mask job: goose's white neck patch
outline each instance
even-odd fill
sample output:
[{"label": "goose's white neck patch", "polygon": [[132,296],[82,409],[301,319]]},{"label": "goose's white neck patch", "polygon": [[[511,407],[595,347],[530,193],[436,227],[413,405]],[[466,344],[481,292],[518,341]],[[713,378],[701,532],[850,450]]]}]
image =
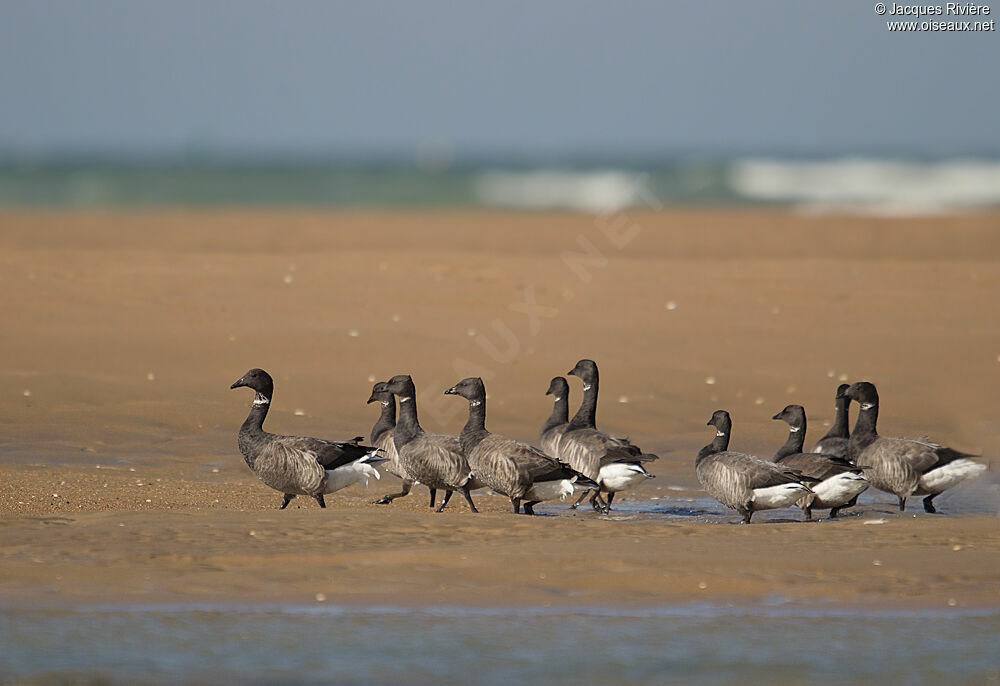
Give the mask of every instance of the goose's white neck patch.
[{"label": "goose's white neck patch", "polygon": [[563,397],[561,396],[556,396],[555,398],[555,402],[559,402],[563,400]]},{"label": "goose's white neck patch", "polygon": [[861,411],[866,411],[871,409],[875,407],[875,403],[863,403],[860,407]]},{"label": "goose's white neck patch", "polygon": [[412,401],[412,397],[401,396],[399,399],[399,403],[403,403]]},{"label": "goose's white neck patch", "polygon": [[717,431],[716,436],[717,437],[725,437],[726,435],[726,433],[721,431]]},{"label": "goose's white neck patch", "polygon": [[584,384],[583,389],[584,392],[591,390],[592,386],[593,385],[588,384]]},{"label": "goose's white neck patch", "polygon": [[382,400],[384,401],[380,401],[383,407],[387,407],[390,405],[390,401]]},{"label": "goose's white neck patch", "polygon": [[255,398],[253,402],[254,405],[267,405],[270,403],[270,399],[263,395],[258,393]]},{"label": "goose's white neck patch", "polygon": [[790,433],[796,433],[800,431],[801,429],[801,427],[790,427]]},{"label": "goose's white neck patch", "polygon": [[482,405],[482,401],[480,400],[473,400],[471,401],[470,402],[470,407],[474,407]]}]

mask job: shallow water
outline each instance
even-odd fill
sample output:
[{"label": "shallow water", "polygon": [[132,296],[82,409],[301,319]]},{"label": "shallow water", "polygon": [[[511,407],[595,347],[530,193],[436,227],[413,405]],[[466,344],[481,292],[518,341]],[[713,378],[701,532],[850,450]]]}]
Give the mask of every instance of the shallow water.
[{"label": "shallow water", "polygon": [[[839,516],[843,518],[862,518],[868,521],[897,518],[956,516],[974,514],[1000,516],[1000,484],[993,475],[963,484],[940,495],[934,500],[939,513],[929,514],[924,512],[920,497],[910,498],[905,513],[899,513],[895,496],[869,488],[860,495],[856,506],[842,511]],[[669,520],[684,520],[718,524],[739,522],[741,516],[707,495],[687,495],[672,491],[668,486],[668,491],[626,493],[613,502],[612,511],[607,517],[612,519]],[[805,517],[797,507],[755,512],[752,521],[756,523],[802,521]],[[590,506],[586,501],[575,511],[568,510],[568,503],[546,503],[536,507],[536,512],[552,515],[565,515],[571,512],[594,515]],[[830,510],[817,510],[813,512],[814,520],[825,520]],[[692,492],[674,486],[675,491]]]},{"label": "shallow water", "polygon": [[350,608],[320,605],[307,607],[157,606],[135,608],[9,609],[0,615],[0,679],[39,682],[135,683],[387,683],[432,684],[588,683],[825,684],[870,683],[889,684],[1000,684],[1000,612],[959,609],[944,611],[858,611],[829,606],[805,608],[777,604],[752,606],[688,605],[627,610],[588,608]]}]

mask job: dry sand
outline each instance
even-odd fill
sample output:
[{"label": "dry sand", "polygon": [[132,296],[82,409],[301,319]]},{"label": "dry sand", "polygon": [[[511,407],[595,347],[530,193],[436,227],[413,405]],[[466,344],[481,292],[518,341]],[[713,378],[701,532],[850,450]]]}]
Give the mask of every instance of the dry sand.
[{"label": "dry sand", "polygon": [[[996,391],[1000,367],[1000,214],[914,219],[801,216],[771,211],[674,210],[600,218],[574,214],[176,211],[102,213],[0,212],[4,321],[0,341],[0,603],[203,601],[270,601],[425,604],[742,602],[776,595],[800,600],[917,605],[1000,606],[1000,532],[996,483],[1000,438]],[[890,435],[925,433],[962,450],[983,453],[992,470],[980,485],[940,497],[942,516],[899,515],[880,505],[840,522],[798,523],[792,510],[749,526],[728,526],[721,517],[606,518],[552,507],[548,518],[513,517],[502,498],[482,496],[480,517],[456,501],[440,516],[426,511],[426,489],[384,508],[369,502],[398,483],[390,479],[330,496],[326,512],[301,498],[285,512],[275,510],[281,497],[254,480],[235,449],[235,435],[251,396],[227,386],[251,366],[268,368],[277,380],[269,430],[337,438],[366,435],[377,413],[366,401],[372,380],[412,372],[426,429],[458,432],[466,405],[440,392],[470,373],[488,379],[491,430],[531,440],[551,408],[544,392],[551,376],[565,373],[581,356],[597,359],[602,373],[598,424],[662,455],[652,480],[632,498],[637,507],[697,497],[692,455],[712,437],[704,423],[716,407],[733,412],[735,448],[771,454],[786,433],[770,416],[792,401],[807,406],[812,440],[823,434],[839,378],[873,380],[882,394],[881,432]]]}]

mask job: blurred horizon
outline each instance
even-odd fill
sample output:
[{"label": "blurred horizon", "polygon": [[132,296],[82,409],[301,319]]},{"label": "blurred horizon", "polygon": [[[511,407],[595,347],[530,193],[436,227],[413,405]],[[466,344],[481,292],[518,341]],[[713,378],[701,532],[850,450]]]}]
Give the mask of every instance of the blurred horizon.
[{"label": "blurred horizon", "polygon": [[224,162],[210,160],[155,164],[139,160],[128,163],[86,161],[0,167],[0,207],[61,207],[68,208],[193,206],[404,208],[473,208],[519,210],[564,210],[606,214],[633,208],[658,210],[666,206],[731,206],[754,205],[786,207],[813,213],[844,212],[877,216],[940,215],[1000,206],[1000,158],[909,159],[847,156],[827,158],[738,157],[727,159],[686,158],[652,164],[579,161],[575,163],[481,162],[423,159],[405,163],[381,162]]}]

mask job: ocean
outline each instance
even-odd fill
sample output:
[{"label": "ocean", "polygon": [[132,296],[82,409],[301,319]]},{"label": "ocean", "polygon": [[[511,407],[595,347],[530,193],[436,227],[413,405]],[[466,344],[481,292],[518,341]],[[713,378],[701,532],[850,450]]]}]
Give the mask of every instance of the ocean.
[{"label": "ocean", "polygon": [[105,207],[211,207],[466,208],[513,210],[564,210],[596,213],[683,205],[714,206],[748,205],[789,207],[806,212],[847,212],[886,216],[908,216],[959,212],[1000,206],[1000,158],[945,158],[936,160],[866,157],[798,159],[756,157],[721,160],[682,159],[654,164],[584,164],[546,165],[478,163],[474,164],[262,164],[186,163],[164,164],[118,164],[94,162],[0,164],[0,207],[100,208]]}]

